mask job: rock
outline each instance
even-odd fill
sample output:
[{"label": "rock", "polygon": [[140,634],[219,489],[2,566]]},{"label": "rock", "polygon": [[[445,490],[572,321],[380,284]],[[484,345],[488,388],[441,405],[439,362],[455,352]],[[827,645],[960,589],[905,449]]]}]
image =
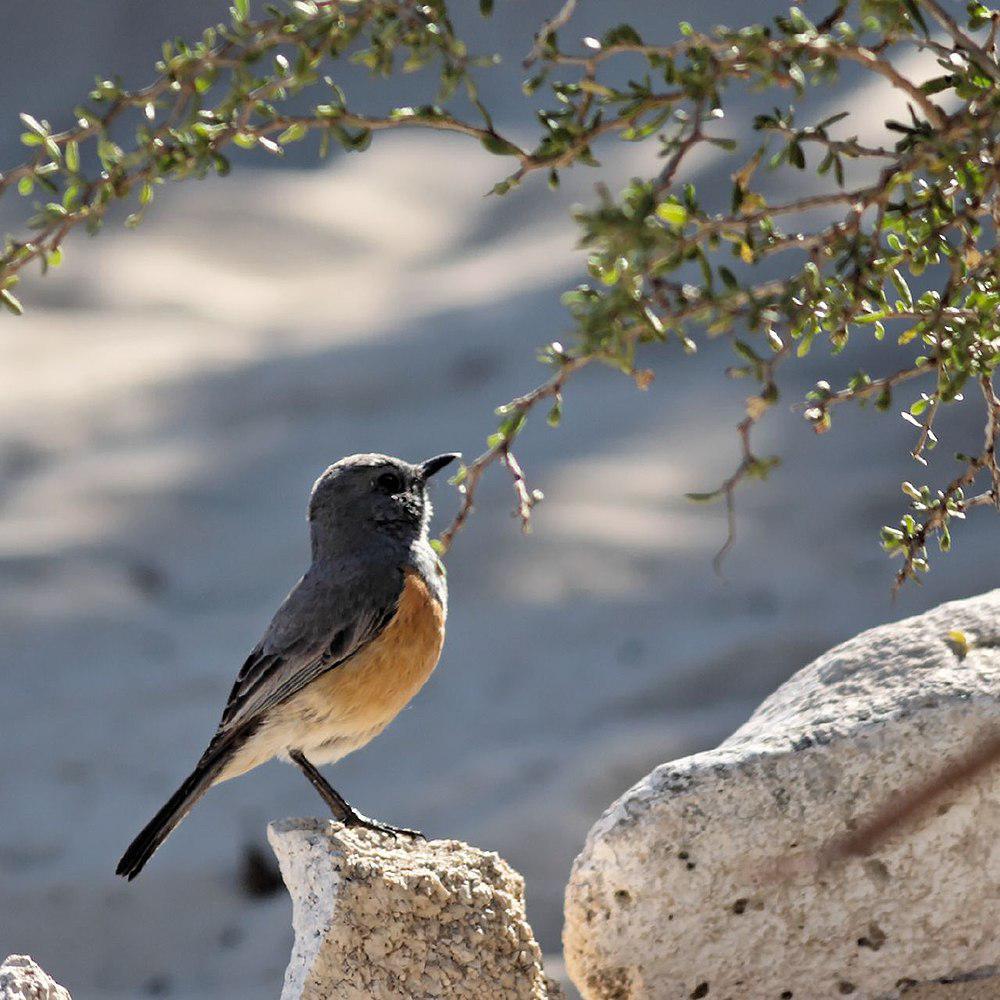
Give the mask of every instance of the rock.
[{"label": "rock", "polygon": [[662,765],[624,794],[595,825],[575,863],[566,895],[564,945],[569,974],[587,1000],[654,998],[753,998],[895,997],[908,985],[1000,965],[1000,852],[1000,768],[994,767],[948,793],[865,858],[847,860],[824,872],[810,866],[826,843],[862,821],[900,789],[911,788],[970,750],[1000,723],[1000,590],[859,635],[822,656],[790,679],[717,749]]},{"label": "rock", "polygon": [[1000,993],[1000,979],[992,977],[952,982],[919,984],[910,988],[902,990],[903,1000],[996,1000]]},{"label": "rock", "polygon": [[495,998],[499,1000],[541,1000],[558,996],[558,988],[543,975],[540,951],[525,917],[523,879],[499,857],[456,841],[416,841],[391,838],[318,820],[287,820],[271,824],[268,835],[293,900],[294,945],[281,1000],[367,1000],[371,998]]},{"label": "rock", "polygon": [[57,983],[27,955],[9,955],[0,966],[0,1000],[70,1000],[70,993]]}]

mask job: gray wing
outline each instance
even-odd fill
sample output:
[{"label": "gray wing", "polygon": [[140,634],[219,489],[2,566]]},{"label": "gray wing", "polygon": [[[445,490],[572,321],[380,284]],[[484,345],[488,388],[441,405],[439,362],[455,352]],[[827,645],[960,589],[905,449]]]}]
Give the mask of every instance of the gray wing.
[{"label": "gray wing", "polygon": [[[300,690],[321,674],[344,663],[379,635],[395,615],[403,587],[402,570],[395,574],[345,574],[337,581],[326,580],[307,574],[287,597],[272,620],[264,636],[241,667],[229,696],[219,727],[219,734],[227,733],[251,719],[259,717]],[[374,575],[385,582],[376,590],[368,583]]]}]

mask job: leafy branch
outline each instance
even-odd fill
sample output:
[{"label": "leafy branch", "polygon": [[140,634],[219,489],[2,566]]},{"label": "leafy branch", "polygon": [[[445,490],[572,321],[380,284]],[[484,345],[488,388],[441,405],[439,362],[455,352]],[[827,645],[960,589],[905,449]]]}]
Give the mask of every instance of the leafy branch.
[{"label": "leafy branch", "polygon": [[[25,113],[23,143],[36,151],[31,160],[0,175],[0,196],[14,186],[26,198],[38,190],[48,198],[27,221],[32,237],[7,237],[0,258],[0,297],[13,313],[22,309],[12,290],[22,269],[37,258],[45,268],[60,261],[63,239],[81,222],[95,233],[111,205],[136,195],[138,204],[127,223],[135,226],[154,197],[155,187],[167,181],[230,171],[226,147],[261,148],[279,156],[286,146],[317,130],[322,136],[321,155],[325,155],[331,140],[352,151],[367,148],[374,130],[427,127],[470,135],[492,151],[516,149],[497,135],[478,101],[470,70],[481,61],[469,59],[464,44],[455,37],[443,4],[418,5],[377,0],[363,4],[318,4],[297,0],[287,11],[258,22],[248,21],[246,0],[232,8],[232,23],[207,29],[197,44],[165,43],[156,81],[132,91],[113,80],[99,80],[87,103],[74,110],[75,125],[59,131]],[[391,74],[398,50],[405,56],[404,70],[412,71],[436,61],[440,70],[440,96],[447,97],[462,83],[482,113],[482,125],[459,120],[435,106],[394,109],[388,116],[372,116],[349,109],[343,90],[329,77],[319,78],[322,63],[348,56],[376,73]],[[324,99],[307,115],[282,114],[278,107],[303,89],[324,87]],[[132,118],[130,141],[119,145],[115,131]]]},{"label": "leafy branch", "polygon": [[[299,0],[254,22],[240,0],[227,23],[208,30],[196,45],[167,44],[153,84],[135,91],[101,80],[68,129],[24,116],[30,160],[0,176],[0,191],[46,197],[27,224],[33,235],[7,238],[0,254],[0,298],[13,313],[22,309],[13,289],[23,268],[36,259],[43,269],[59,262],[65,237],[79,224],[96,231],[112,203],[136,200],[130,223],[140,222],[160,183],[229,170],[232,147],[282,152],[287,144],[318,134],[322,155],[332,142],[362,152],[378,130],[420,128],[464,134],[513,165],[492,191],[504,195],[540,170],[557,186],[562,170],[578,165],[599,169],[597,146],[609,137],[654,146],[647,171],[614,196],[599,182],[596,201],[576,214],[590,280],[564,295],[573,330],[541,351],[554,373],[537,388],[498,409],[500,422],[485,451],[455,477],[464,494],[459,514],[439,541],[445,550],[468,519],[482,475],[492,464],[505,464],[512,478],[516,514],[525,528],[541,495],[530,487],[514,451],[529,415],[544,401],[556,426],[567,380],[594,361],[619,369],[644,387],[653,375],[645,366],[672,344],[689,354],[715,339],[726,342],[738,359],[726,374],[756,383],[739,426],[740,462],[717,489],[693,497],[726,502],[730,528],[720,559],[734,542],[736,492],[748,480],[766,478],[778,460],[754,453],[751,431],[780,400],[780,370],[822,345],[834,356],[887,336],[914,353],[909,364],[883,375],[860,370],[840,389],[821,380],[809,394],[801,413],[817,434],[830,431],[836,407],[849,402],[889,411],[911,382],[921,383],[920,395],[904,403],[903,418],[915,426],[914,460],[926,467],[936,442],[935,421],[944,406],[964,403],[966,386],[977,386],[985,413],[984,436],[945,486],[903,484],[911,505],[897,525],[882,528],[883,547],[901,558],[896,587],[926,571],[928,542],[948,550],[953,522],[977,506],[998,505],[997,405],[991,377],[1000,360],[997,265],[1000,68],[995,55],[1000,13],[973,0],[961,25],[938,0],[843,0],[816,24],[795,6],[772,23],[701,33],[682,23],[677,41],[648,43],[628,24],[563,48],[577,4],[570,0],[538,31],[526,61],[525,95],[547,95],[537,117],[542,132],[529,149],[499,133],[478,95],[474,74],[496,60],[472,57],[452,28],[444,0],[418,4],[405,0]],[[906,121],[886,120],[881,142],[862,142],[845,128],[847,111],[803,123],[787,101],[755,119],[750,149],[725,132],[726,104],[734,88],[800,96],[834,81],[846,62],[899,91],[909,107]],[[372,111],[351,103],[333,77],[345,58],[384,76],[426,68],[438,75],[437,104]],[[707,145],[730,157],[732,185],[723,203],[715,189],[700,193],[688,178],[691,157]],[[814,173],[820,189],[772,204],[758,180],[765,172]],[[907,53],[930,51],[941,70],[923,80],[903,71]],[[286,102],[300,92],[311,95],[307,113],[291,113]],[[760,277],[763,262],[780,261],[782,279]],[[621,85],[618,65],[639,70]],[[985,476],[984,491],[965,495]]]}]

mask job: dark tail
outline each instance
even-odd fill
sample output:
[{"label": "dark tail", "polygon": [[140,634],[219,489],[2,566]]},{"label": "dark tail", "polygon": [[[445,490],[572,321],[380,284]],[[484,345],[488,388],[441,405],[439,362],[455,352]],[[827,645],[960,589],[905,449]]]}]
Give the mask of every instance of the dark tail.
[{"label": "dark tail", "polygon": [[118,863],[115,873],[131,881],[138,875],[154,853],[208,790],[222,769],[251,733],[237,730],[221,743],[210,746],[195,769],[132,842]]}]

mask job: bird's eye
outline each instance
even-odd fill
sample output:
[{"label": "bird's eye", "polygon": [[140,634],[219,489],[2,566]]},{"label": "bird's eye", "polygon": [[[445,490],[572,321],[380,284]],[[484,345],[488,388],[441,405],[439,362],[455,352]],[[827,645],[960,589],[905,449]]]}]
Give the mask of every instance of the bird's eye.
[{"label": "bird's eye", "polygon": [[386,472],[379,475],[376,480],[376,486],[379,490],[389,494],[394,494],[402,491],[403,487],[403,483],[401,478],[396,472]]}]

